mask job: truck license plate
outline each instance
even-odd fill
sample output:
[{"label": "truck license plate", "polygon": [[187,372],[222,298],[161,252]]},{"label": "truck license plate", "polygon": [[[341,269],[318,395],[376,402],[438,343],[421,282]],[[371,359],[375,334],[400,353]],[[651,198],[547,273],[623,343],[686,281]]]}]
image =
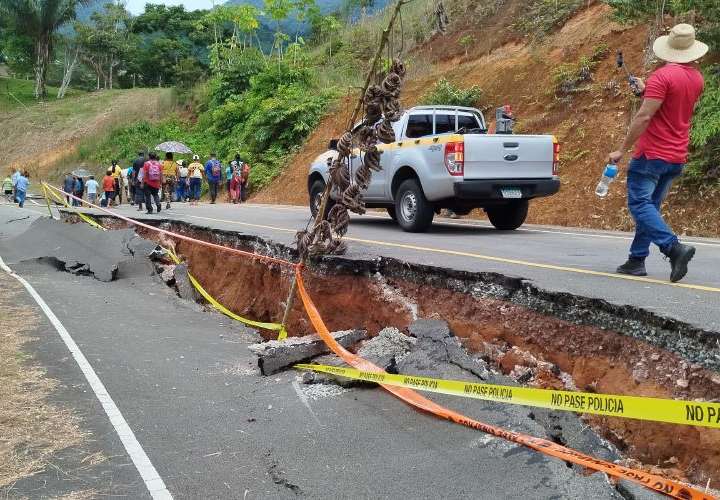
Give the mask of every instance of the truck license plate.
[{"label": "truck license plate", "polygon": [[522,198],[522,193],[521,189],[517,188],[502,188],[501,190],[502,196],[503,198],[510,199],[517,199]]}]

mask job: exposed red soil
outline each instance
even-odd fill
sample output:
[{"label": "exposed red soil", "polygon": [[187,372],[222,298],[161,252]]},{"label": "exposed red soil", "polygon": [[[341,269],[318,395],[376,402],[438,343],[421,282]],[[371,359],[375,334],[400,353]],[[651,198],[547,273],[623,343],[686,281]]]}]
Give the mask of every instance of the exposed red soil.
[{"label": "exposed red soil", "polygon": [[[567,373],[578,391],[711,401],[720,399],[720,375],[696,365],[691,365],[672,353],[619,333],[590,326],[578,325],[501,300],[478,298],[448,289],[421,285],[403,280],[319,274],[306,269],[307,288],[330,329],[366,328],[372,336],[389,324],[405,330],[413,320],[408,304],[416,304],[419,316],[445,319],[470,350],[480,353],[506,374],[516,375],[532,369],[531,385],[546,388],[571,388],[560,374]],[[646,469],[698,484],[720,481],[720,430],[613,418],[590,416],[586,421],[630,457],[641,462]],[[192,273],[215,298],[238,314],[262,321],[280,321],[292,277],[289,270],[206,249],[199,245],[180,241],[175,248],[188,263]],[[289,334],[296,336],[314,333],[301,304],[295,301],[288,325]],[[195,238],[213,240],[206,232],[185,232]],[[273,332],[264,332],[271,339]]]},{"label": "exposed red soil", "polygon": [[[424,71],[415,71],[407,81],[402,96],[403,106],[412,107],[441,76],[464,86],[479,85],[483,90],[483,103],[490,113],[495,107],[510,103],[519,119],[517,133],[547,133],[557,135],[562,145],[561,178],[561,194],[532,202],[529,222],[534,223],[620,230],[632,229],[632,221],[627,211],[623,172],[607,198],[600,199],[594,195],[594,189],[609,152],[619,146],[637,102],[628,93],[623,74],[615,65],[615,53],[619,49],[624,51],[627,66],[636,74],[643,75],[643,52],[647,38],[647,27],[630,27],[612,22],[610,6],[599,2],[591,2],[558,31],[536,45],[518,37],[507,27],[513,18],[507,11],[486,21],[480,26],[460,22],[448,36],[436,36],[414,51],[411,57]],[[253,199],[258,202],[307,205],[307,170],[311,162],[326,149],[328,139],[335,137],[343,130],[344,124],[335,111],[323,120],[298,154],[291,159],[284,173]],[[682,186],[671,191],[666,208],[666,219],[681,235],[719,235],[720,191]],[[581,56],[590,56],[601,43],[608,46],[607,54],[593,71],[593,80],[565,102],[557,99],[553,90],[552,73],[560,63],[577,63]],[[478,40],[467,58],[456,41],[469,32]],[[623,92],[617,96],[607,87],[615,82]],[[508,2],[509,10],[522,8],[522,2]],[[474,213],[473,217],[483,217],[482,213]]]}]

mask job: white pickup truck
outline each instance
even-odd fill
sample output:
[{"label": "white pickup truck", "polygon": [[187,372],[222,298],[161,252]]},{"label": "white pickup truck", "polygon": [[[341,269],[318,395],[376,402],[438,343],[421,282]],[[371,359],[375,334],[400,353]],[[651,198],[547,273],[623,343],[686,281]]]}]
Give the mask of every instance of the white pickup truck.
[{"label": "white pickup truck", "polygon": [[[371,184],[363,194],[367,208],[386,208],[389,214],[407,232],[424,232],[431,226],[434,215],[442,209],[450,209],[461,216],[476,208],[484,209],[490,221],[499,230],[514,230],[523,224],[527,216],[530,199],[552,195],[558,192],[560,183],[557,173],[560,146],[553,135],[524,135],[488,134],[483,113],[473,108],[446,106],[422,106],[409,109],[394,126],[397,142],[380,146],[382,171],[373,173]],[[339,153],[332,149],[336,141],[331,141],[331,148],[315,160],[309,169],[308,184],[311,212],[315,215],[328,178],[329,166]],[[353,170],[360,165],[361,157],[354,155],[350,162]]]}]

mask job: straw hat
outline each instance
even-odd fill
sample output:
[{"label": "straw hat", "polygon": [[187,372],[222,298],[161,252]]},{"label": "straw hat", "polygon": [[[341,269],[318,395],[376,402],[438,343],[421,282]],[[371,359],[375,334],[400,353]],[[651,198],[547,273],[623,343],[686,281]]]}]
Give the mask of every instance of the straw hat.
[{"label": "straw hat", "polygon": [[678,24],[671,29],[669,35],[658,37],[653,44],[653,50],[656,56],[664,61],[676,63],[688,63],[696,60],[705,55],[708,51],[708,45],[695,39],[695,28],[688,24]]}]

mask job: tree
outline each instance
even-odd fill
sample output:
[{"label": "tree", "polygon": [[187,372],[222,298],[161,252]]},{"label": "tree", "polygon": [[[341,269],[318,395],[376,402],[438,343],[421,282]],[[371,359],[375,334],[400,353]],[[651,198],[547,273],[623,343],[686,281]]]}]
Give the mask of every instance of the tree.
[{"label": "tree", "polygon": [[33,40],[35,60],[34,66],[35,78],[35,96],[39,99],[47,97],[46,83],[48,66],[50,61],[53,45],[53,36],[59,28],[75,19],[77,5],[85,4],[88,0],[1,0],[0,5],[0,15],[6,16],[14,26],[16,31],[22,32]]},{"label": "tree", "polygon": [[96,89],[102,87],[112,89],[115,81],[114,77],[116,68],[123,62],[125,55],[129,49],[129,37],[128,26],[130,15],[121,4],[106,3],[103,11],[96,12],[91,15],[89,23],[75,22],[76,39],[80,49],[82,60],[92,68],[96,74]]}]

